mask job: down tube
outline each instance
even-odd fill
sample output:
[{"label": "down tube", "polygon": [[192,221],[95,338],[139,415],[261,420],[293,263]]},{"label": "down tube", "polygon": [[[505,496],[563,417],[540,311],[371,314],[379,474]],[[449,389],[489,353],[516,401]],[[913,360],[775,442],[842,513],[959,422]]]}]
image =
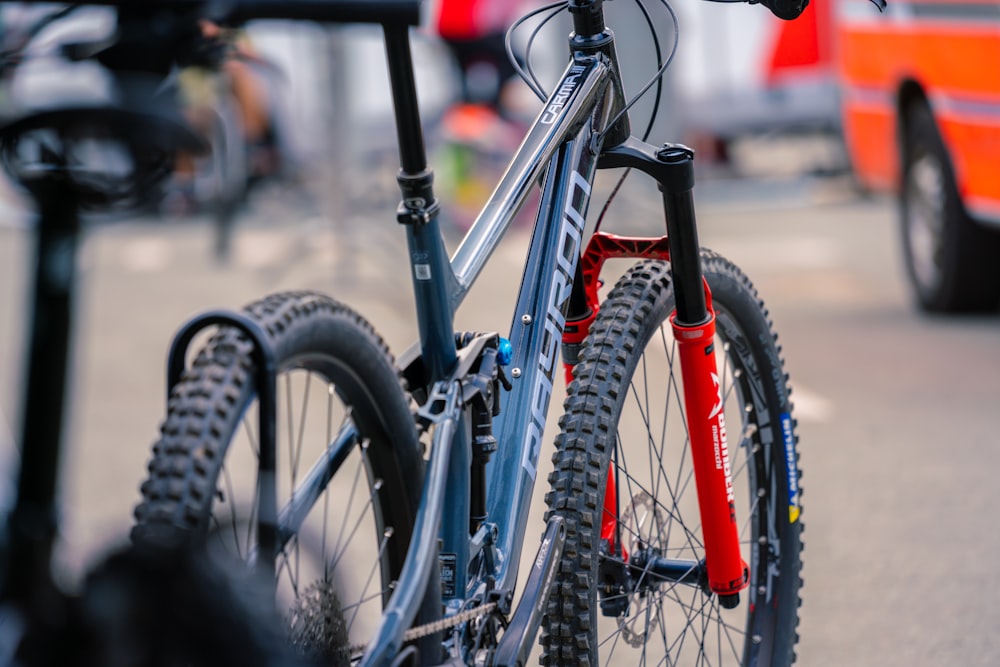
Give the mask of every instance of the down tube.
[{"label": "down tube", "polygon": [[520,545],[517,538],[525,529],[543,441],[547,413],[560,356],[562,331],[565,323],[564,308],[569,298],[576,266],[579,259],[596,158],[588,146],[589,133],[585,133],[564,145],[552,160],[520,290],[510,337],[514,353],[510,367],[522,370],[511,392],[505,396],[497,430],[498,450],[489,464],[488,475],[489,488],[488,511],[491,520],[500,526],[498,540],[501,551],[507,558],[498,565],[497,580],[499,590],[513,590],[520,557]]}]

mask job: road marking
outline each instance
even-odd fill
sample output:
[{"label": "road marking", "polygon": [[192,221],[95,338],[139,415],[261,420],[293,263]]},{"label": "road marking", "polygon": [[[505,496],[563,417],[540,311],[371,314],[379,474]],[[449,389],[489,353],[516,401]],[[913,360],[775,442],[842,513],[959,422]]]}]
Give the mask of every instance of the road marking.
[{"label": "road marking", "polygon": [[288,259],[290,244],[289,234],[281,230],[242,230],[235,235],[233,253],[234,259],[237,265],[247,268],[265,268],[281,264]]},{"label": "road marking", "polygon": [[846,249],[834,239],[813,236],[760,239],[742,237],[738,238],[721,238],[712,240],[706,243],[708,247],[735,262],[752,276],[757,271],[789,271],[826,269],[844,266],[847,255]]},{"label": "road marking", "polygon": [[123,246],[121,254],[121,261],[124,269],[137,273],[149,273],[164,270],[170,265],[173,255],[173,250],[169,242],[161,238],[141,238],[127,241]]}]

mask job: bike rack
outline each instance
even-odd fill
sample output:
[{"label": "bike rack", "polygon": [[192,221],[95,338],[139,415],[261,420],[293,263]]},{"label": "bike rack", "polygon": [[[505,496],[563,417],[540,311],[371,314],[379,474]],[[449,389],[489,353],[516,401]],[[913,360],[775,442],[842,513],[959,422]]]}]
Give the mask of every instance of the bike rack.
[{"label": "bike rack", "polygon": [[254,379],[258,390],[259,404],[259,448],[258,485],[259,501],[257,535],[259,552],[266,557],[257,559],[258,572],[274,580],[274,559],[278,551],[277,526],[277,500],[273,484],[276,473],[276,367],[275,356],[267,333],[258,322],[244,313],[227,310],[212,310],[196,316],[183,325],[174,337],[168,353],[167,370],[167,398],[179,382],[185,369],[188,349],[195,335],[212,326],[230,326],[239,330],[249,338],[253,345],[251,356],[255,366]]}]

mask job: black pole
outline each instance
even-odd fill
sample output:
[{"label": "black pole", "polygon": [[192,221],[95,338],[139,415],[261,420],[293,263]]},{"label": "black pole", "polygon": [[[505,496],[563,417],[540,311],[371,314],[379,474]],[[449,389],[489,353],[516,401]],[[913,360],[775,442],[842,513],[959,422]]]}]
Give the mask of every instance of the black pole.
[{"label": "black pole", "polygon": [[39,209],[35,251],[35,267],[28,338],[29,349],[21,427],[21,457],[15,506],[10,519],[9,556],[4,592],[17,602],[40,611],[46,608],[45,601],[54,591],[50,569],[50,558],[57,527],[56,490],[58,481],[70,347],[79,222],[75,199],[70,185],[62,177],[35,184],[33,192]]}]

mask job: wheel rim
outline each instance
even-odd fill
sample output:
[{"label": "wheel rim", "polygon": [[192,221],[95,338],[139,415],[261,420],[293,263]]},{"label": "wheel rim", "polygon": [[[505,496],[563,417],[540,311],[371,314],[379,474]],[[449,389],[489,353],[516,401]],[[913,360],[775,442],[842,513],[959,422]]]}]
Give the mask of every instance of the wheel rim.
[{"label": "wheel rim", "polygon": [[[699,511],[683,412],[680,363],[668,324],[659,328],[645,350],[628,387],[618,427],[616,451],[611,463],[617,482],[621,542],[634,550],[638,543],[666,558],[699,563],[704,558]],[[612,618],[598,615],[598,650],[601,664],[742,665],[746,654],[762,643],[759,631],[748,630],[762,623],[761,612],[752,612],[758,594],[771,594],[767,573],[751,571],[751,589],[737,608],[730,610],[720,607],[717,597],[692,584],[664,583],[635,586],[629,593],[628,614]],[[756,416],[759,407],[751,401],[744,375],[744,362],[735,346],[722,335],[716,337],[717,358],[725,405],[742,555],[753,571],[752,545],[760,544],[761,529],[775,510],[756,493],[759,461]],[[726,329],[725,315],[720,313],[719,331]]]},{"label": "wheel rim", "polygon": [[[391,592],[386,552],[394,546],[394,528],[385,524],[378,496],[384,482],[376,476],[367,441],[352,440],[345,458],[310,509],[300,529],[286,540],[275,561],[278,612],[285,621],[293,643],[304,653],[343,661],[344,644],[364,644],[372,635],[381,616],[382,605]],[[277,458],[276,491],[279,515],[296,493],[304,489],[309,471],[340,434],[353,430],[350,406],[345,405],[333,384],[322,375],[303,369],[284,370],[278,377],[276,440]],[[255,401],[245,412],[229,446],[218,480],[211,520],[212,544],[253,563],[256,557],[257,462],[259,458],[258,409]]]},{"label": "wheel rim", "polygon": [[905,219],[905,234],[915,281],[925,291],[933,290],[940,284],[942,277],[942,249],[944,241],[944,227],[946,201],[944,168],[939,159],[927,152],[912,163],[907,175]]}]

